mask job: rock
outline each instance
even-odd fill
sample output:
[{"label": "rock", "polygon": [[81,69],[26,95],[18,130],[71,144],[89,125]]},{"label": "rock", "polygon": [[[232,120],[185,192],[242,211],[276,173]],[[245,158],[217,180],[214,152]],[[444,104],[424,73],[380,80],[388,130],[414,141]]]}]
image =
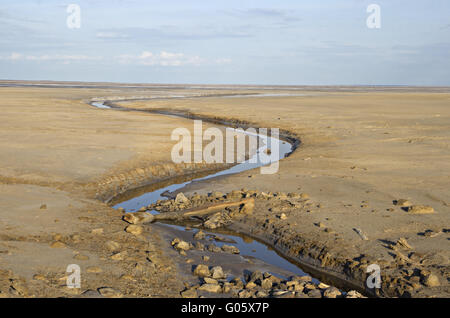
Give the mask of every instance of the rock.
[{"label": "rock", "polygon": [[74,257],[74,259],[79,260],[89,260],[89,257],[86,255],[80,254],[76,254]]},{"label": "rock", "polygon": [[252,272],[252,273],[249,278],[248,281],[251,282],[261,281],[263,280],[263,276],[262,272],[257,270],[257,271]]},{"label": "rock", "polygon": [[222,249],[218,246],[217,246],[214,244],[209,244],[207,248],[207,250],[211,252],[218,253],[222,251]]},{"label": "rock", "polygon": [[396,244],[396,246],[407,249],[412,249],[412,247],[410,246],[405,238],[399,238]]},{"label": "rock", "polygon": [[98,228],[94,229],[90,232],[95,235],[99,235],[103,234],[103,230],[104,232],[103,228]]},{"label": "rock", "polygon": [[354,231],[359,235],[362,240],[368,240],[368,237],[362,232],[363,231],[357,228],[353,228]]},{"label": "rock", "polygon": [[432,214],[434,213],[434,209],[430,206],[420,205],[414,205],[406,208],[406,211],[411,214]]},{"label": "rock", "polygon": [[218,281],[215,279],[207,277],[204,277],[203,279],[205,283],[210,284],[218,284]]},{"label": "rock", "polygon": [[428,287],[435,287],[440,286],[439,278],[435,275],[434,274],[431,274],[424,276],[422,279],[423,284]]},{"label": "rock", "polygon": [[41,204],[40,209],[42,210],[43,209],[47,209],[47,205],[45,204]]},{"label": "rock", "polygon": [[78,234],[74,234],[70,236],[70,240],[71,239],[73,243],[79,243],[81,240],[81,236]]},{"label": "rock", "polygon": [[258,298],[266,298],[268,297],[268,293],[264,291],[256,291],[258,292],[254,295]]},{"label": "rock", "polygon": [[235,190],[231,191],[228,195],[227,193],[227,198],[236,199],[241,199],[242,197],[242,192],[237,190]]},{"label": "rock", "polygon": [[335,298],[341,295],[342,293],[335,287],[329,287],[324,291],[323,296],[326,298]]},{"label": "rock", "polygon": [[322,295],[320,290],[316,289],[312,290],[310,290],[307,294],[308,297],[311,298],[322,298]]},{"label": "rock", "polygon": [[225,252],[235,254],[240,254],[240,250],[236,247],[231,245],[223,245],[221,249]]},{"label": "rock", "polygon": [[405,199],[398,199],[393,201],[393,204],[400,207],[407,207],[412,205],[413,204],[409,201]]},{"label": "rock", "polygon": [[264,289],[268,290],[272,288],[273,284],[271,280],[272,279],[266,278],[261,281],[261,287]]},{"label": "rock", "polygon": [[86,270],[86,272],[91,273],[100,273],[104,271],[99,267],[95,266],[91,266],[93,267],[88,267]]},{"label": "rock", "polygon": [[242,280],[238,277],[237,277],[233,279],[229,282],[233,285],[238,288],[243,288],[243,284]]},{"label": "rock", "polygon": [[101,287],[103,288],[99,288],[98,291],[103,297],[114,298],[119,298],[123,297],[122,293],[119,291],[109,287]]},{"label": "rock", "polygon": [[137,212],[133,213],[128,213],[123,216],[123,220],[131,224],[134,224],[149,223],[153,222],[154,218],[155,217],[151,214],[147,212]]},{"label": "rock", "polygon": [[252,293],[248,290],[241,290],[240,292],[239,290],[238,297],[241,298],[248,298],[252,297]]},{"label": "rock", "polygon": [[147,208],[146,206],[142,206],[138,211],[139,212],[144,212],[148,209]]},{"label": "rock", "polygon": [[242,214],[249,215],[253,213],[254,207],[254,200],[252,200],[244,204],[243,205],[240,209],[239,212]]},{"label": "rock", "polygon": [[286,220],[287,218],[287,217],[285,213],[281,213],[279,217],[281,220]]},{"label": "rock", "polygon": [[193,238],[197,240],[201,240],[205,239],[206,235],[202,230],[199,230],[198,232],[194,234]]},{"label": "rock", "polygon": [[134,235],[138,235],[142,234],[143,230],[143,228],[141,226],[137,225],[130,225],[126,227],[125,230],[127,232]]},{"label": "rock", "polygon": [[198,290],[203,291],[209,292],[212,293],[217,293],[221,292],[222,288],[220,285],[216,284],[204,284],[198,288]]},{"label": "rock", "polygon": [[251,281],[249,282],[245,285],[245,289],[253,289],[257,286],[255,282]]},{"label": "rock", "polygon": [[176,243],[172,246],[177,250],[180,251],[188,251],[190,248],[191,247],[189,243],[185,241],[181,241]]},{"label": "rock", "polygon": [[125,274],[120,277],[121,280],[132,281],[136,281],[132,275]]},{"label": "rock", "polygon": [[197,298],[198,296],[196,289],[192,288],[190,288],[185,290],[180,293],[183,299],[184,298]]},{"label": "rock", "polygon": [[309,195],[305,193],[301,193],[300,196],[300,197],[302,200],[306,200],[310,198],[310,196]]},{"label": "rock", "polygon": [[121,213],[125,213],[126,212],[124,208],[122,207],[120,207],[116,210]]},{"label": "rock", "polygon": [[295,276],[291,278],[291,280],[295,280],[301,282],[310,282],[312,281],[312,277],[310,276]]},{"label": "rock", "polygon": [[47,280],[45,276],[41,274],[35,274],[33,277],[34,280],[46,281]]},{"label": "rock", "polygon": [[175,199],[175,203],[178,204],[186,204],[190,202],[188,198],[181,192],[179,193],[178,193]]},{"label": "rock", "polygon": [[54,242],[49,246],[52,248],[66,248],[66,245],[64,243],[57,241],[55,242]]},{"label": "rock", "polygon": [[210,257],[206,255],[205,255],[202,257],[203,261],[208,262],[210,259]]},{"label": "rock", "polygon": [[107,241],[105,244],[105,246],[108,250],[112,252],[116,251],[120,249],[120,244],[114,241]]},{"label": "rock", "polygon": [[206,265],[201,264],[197,265],[193,272],[194,274],[195,275],[199,277],[210,277],[211,275],[211,273],[207,265]]},{"label": "rock", "polygon": [[224,194],[222,192],[218,191],[215,191],[211,193],[210,192],[209,197],[216,199],[219,199],[224,197]]},{"label": "rock", "polygon": [[365,297],[361,294],[358,292],[354,290],[351,291],[350,291],[346,294],[345,298],[367,298]]},{"label": "rock", "polygon": [[215,229],[224,225],[228,222],[223,213],[219,212],[218,212],[209,217],[208,218],[203,224],[203,226],[209,229]]},{"label": "rock", "polygon": [[226,276],[223,271],[222,267],[218,266],[216,266],[211,269],[212,278],[217,279],[222,279],[226,278]]},{"label": "rock", "polygon": [[112,260],[123,260],[126,256],[127,255],[126,251],[121,251],[123,252],[119,252],[114,254],[110,257]]}]

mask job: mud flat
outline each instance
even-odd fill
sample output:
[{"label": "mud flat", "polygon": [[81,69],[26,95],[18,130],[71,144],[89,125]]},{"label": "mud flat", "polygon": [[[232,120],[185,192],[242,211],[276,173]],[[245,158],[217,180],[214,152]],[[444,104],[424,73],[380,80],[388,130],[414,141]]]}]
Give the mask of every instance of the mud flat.
[{"label": "mud flat", "polygon": [[[1,231],[0,244],[0,290],[2,296],[163,297],[177,297],[186,288],[181,282],[189,279],[179,265],[186,261],[159,232],[145,229],[138,235],[124,231],[125,226],[120,213],[103,203],[130,189],[153,185],[192,173],[216,171],[222,167],[202,165],[174,165],[170,158],[170,133],[177,127],[192,128],[191,120],[141,112],[98,109],[87,106],[86,101],[149,98],[120,103],[121,107],[186,112],[198,116],[249,124],[255,127],[276,127],[300,137],[303,145],[294,154],[281,161],[279,172],[273,175],[261,175],[258,170],[195,183],[182,190],[189,197],[219,191],[226,193],[244,188],[266,193],[303,193],[309,196],[308,201],[296,206],[282,200],[257,198],[253,215],[234,221],[234,230],[245,227],[247,232],[281,249],[287,254],[315,262],[314,267],[336,271],[363,283],[367,264],[380,264],[383,284],[382,296],[449,296],[449,221],[449,161],[450,94],[447,88],[432,89],[420,88],[382,89],[290,88],[289,92],[303,96],[245,96],[233,98],[216,97],[225,92],[219,87],[183,87],[183,94],[191,97],[164,99],[169,96],[180,95],[179,88],[168,87],[104,85],[42,85],[10,87],[1,87],[3,121],[0,142]],[[66,266],[78,262],[82,270],[82,289],[76,291],[65,288]],[[285,90],[274,88],[228,87],[225,94],[283,94]]]}]

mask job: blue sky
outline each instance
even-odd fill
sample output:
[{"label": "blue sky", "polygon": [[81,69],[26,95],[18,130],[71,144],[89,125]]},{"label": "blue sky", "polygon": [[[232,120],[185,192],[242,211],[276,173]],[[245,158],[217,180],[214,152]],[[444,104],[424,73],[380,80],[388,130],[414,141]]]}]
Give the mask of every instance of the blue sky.
[{"label": "blue sky", "polygon": [[[258,1],[174,0],[157,1],[121,0],[60,1],[46,0],[0,0],[0,79],[61,80],[163,83],[318,85],[450,85],[450,1],[446,0],[369,0],[286,0]],[[381,29],[369,29],[366,24],[368,4],[379,4],[381,11]],[[81,29],[67,28],[67,6],[73,3],[81,7]]]}]

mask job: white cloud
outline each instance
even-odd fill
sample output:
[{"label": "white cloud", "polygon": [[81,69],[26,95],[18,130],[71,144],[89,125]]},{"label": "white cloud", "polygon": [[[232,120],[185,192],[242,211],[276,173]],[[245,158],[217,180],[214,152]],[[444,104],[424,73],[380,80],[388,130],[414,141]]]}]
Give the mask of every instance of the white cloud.
[{"label": "white cloud", "polygon": [[103,59],[103,57],[99,56],[75,55],[54,54],[32,55],[28,55],[14,52],[7,56],[0,56],[0,60],[17,61],[53,61],[67,63],[81,61],[98,61]]},{"label": "white cloud", "polygon": [[163,51],[159,53],[154,53],[149,51],[145,51],[138,55],[125,54],[117,56],[116,58],[120,63],[129,64],[136,64],[149,66],[153,66],[157,65],[162,66],[175,66],[194,65],[198,66],[204,64],[210,64],[209,60],[196,56],[188,56],[183,53],[175,53]]}]

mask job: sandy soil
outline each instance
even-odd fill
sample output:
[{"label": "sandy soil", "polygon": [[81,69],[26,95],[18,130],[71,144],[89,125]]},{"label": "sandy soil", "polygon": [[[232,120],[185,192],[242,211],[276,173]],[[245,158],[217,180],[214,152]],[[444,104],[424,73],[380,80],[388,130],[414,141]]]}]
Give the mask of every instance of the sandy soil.
[{"label": "sandy soil", "polygon": [[[254,123],[254,127],[277,127],[287,130],[300,137],[302,145],[298,151],[281,162],[279,172],[274,175],[262,175],[259,170],[192,186],[188,191],[203,193],[213,190],[224,192],[244,188],[275,192],[303,192],[309,194],[314,205],[304,211],[287,208],[288,221],[278,222],[286,242],[297,234],[314,246],[326,247],[326,251],[341,261],[343,270],[349,261],[359,261],[362,256],[370,257],[370,263],[379,263],[392,282],[386,294],[394,296],[449,295],[449,238],[448,234],[449,212],[450,130],[450,95],[446,93],[365,92],[361,93],[311,92],[311,96],[248,98],[213,98],[164,102],[137,102],[124,105],[135,108],[164,108],[177,109],[212,117],[216,116]],[[266,205],[250,221],[246,219],[244,229],[252,225],[256,236],[273,237],[273,231],[260,231],[262,224],[272,216]],[[436,212],[431,215],[412,215],[392,203],[397,199],[408,199],[412,204],[431,205]],[[420,275],[420,270],[430,271],[440,277],[440,287],[427,288],[413,283]],[[409,251],[398,251],[388,248],[400,238],[405,238],[412,247]],[[367,267],[363,263],[358,273],[350,273],[357,279],[364,281],[361,271]],[[363,241],[354,229],[360,229],[369,239]],[[288,242],[284,247],[294,254],[299,252]],[[433,230],[437,236],[427,237],[422,234],[428,230]],[[403,255],[419,258],[415,261],[401,259]]]},{"label": "sandy soil", "polygon": [[[120,105],[132,108],[175,109],[213,117],[247,121],[257,127],[279,127],[301,138],[302,145],[295,153],[281,162],[279,172],[273,175],[261,175],[258,170],[193,185],[186,192],[229,191],[244,188],[275,192],[303,192],[309,194],[311,203],[303,208],[283,210],[289,219],[278,220],[279,206],[260,203],[253,216],[235,223],[236,228],[247,224],[255,236],[272,237],[289,253],[299,255],[300,244],[316,249],[325,247],[331,261],[322,267],[348,269],[350,260],[356,262],[347,275],[362,281],[362,272],[370,259],[386,269],[386,293],[395,296],[449,296],[449,225],[450,117],[450,93],[444,89],[386,90],[352,92],[323,88],[311,91],[299,90],[304,96],[225,98],[190,98],[125,102]],[[65,287],[65,270],[68,264],[76,263],[82,265],[82,291],[87,298],[99,288],[112,287],[123,296],[178,296],[183,287],[182,273],[173,270],[181,260],[155,230],[136,236],[123,231],[125,226],[117,212],[102,202],[128,189],[195,171],[217,168],[202,164],[175,166],[170,159],[170,133],[177,127],[193,128],[190,120],[145,113],[94,109],[85,103],[92,99],[109,99],[173,95],[230,94],[233,90],[208,89],[150,88],[142,87],[125,89],[113,86],[76,88],[20,87],[1,87],[0,166],[0,234],[0,290],[4,296],[71,296],[74,292]],[[412,215],[392,204],[395,199],[409,199],[412,203],[433,206],[435,214]],[[439,277],[440,286],[430,287],[415,281],[428,273],[419,271],[429,271]],[[387,247],[402,236],[413,248],[409,251],[393,250]],[[120,244],[113,252],[104,246],[109,240]],[[126,251],[121,262],[110,258],[114,253]],[[359,228],[369,239],[363,241],[353,228]],[[419,234],[432,229],[437,235],[426,236]],[[261,226],[268,219],[273,219],[267,230]],[[295,236],[297,244],[282,244]],[[403,254],[411,260],[402,261]],[[362,255],[369,259],[361,262]]]}]

